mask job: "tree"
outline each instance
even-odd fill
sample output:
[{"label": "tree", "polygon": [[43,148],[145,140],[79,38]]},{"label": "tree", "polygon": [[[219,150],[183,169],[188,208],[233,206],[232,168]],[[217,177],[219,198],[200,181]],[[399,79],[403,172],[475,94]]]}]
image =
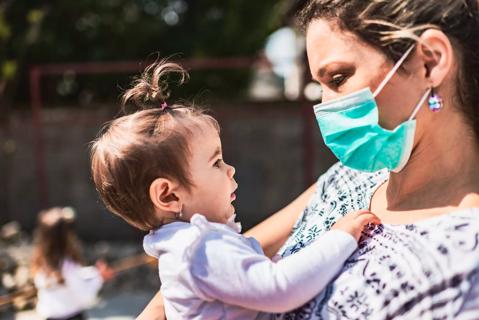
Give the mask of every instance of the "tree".
[{"label": "tree", "polygon": [[[276,0],[251,1],[243,0],[87,0],[72,1],[64,0],[37,2],[29,0],[6,0],[0,6],[0,38],[2,78],[0,84],[0,94],[21,99],[26,99],[25,95],[19,95],[18,83],[26,90],[25,65],[32,64],[58,62],[105,61],[120,60],[145,60],[153,53],[159,52],[163,57],[178,53],[183,57],[217,57],[254,55],[262,48],[265,37],[280,24],[283,3]],[[112,95],[117,96],[116,88],[112,88]]]}]

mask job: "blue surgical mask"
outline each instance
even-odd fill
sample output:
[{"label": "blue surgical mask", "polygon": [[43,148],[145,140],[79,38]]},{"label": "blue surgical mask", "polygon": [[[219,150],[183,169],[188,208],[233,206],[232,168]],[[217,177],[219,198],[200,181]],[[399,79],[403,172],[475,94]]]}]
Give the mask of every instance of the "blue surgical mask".
[{"label": "blue surgical mask", "polygon": [[379,125],[378,108],[375,98],[395,73],[410,53],[414,47],[411,47],[395,65],[373,94],[368,88],[316,105],[314,111],[325,143],[328,147],[345,166],[362,171],[372,172],[387,168],[391,171],[398,172],[403,169],[410,157],[413,145],[416,126],[415,116],[431,92],[429,88],[415,108],[408,120],[402,123],[393,130],[384,129]]}]

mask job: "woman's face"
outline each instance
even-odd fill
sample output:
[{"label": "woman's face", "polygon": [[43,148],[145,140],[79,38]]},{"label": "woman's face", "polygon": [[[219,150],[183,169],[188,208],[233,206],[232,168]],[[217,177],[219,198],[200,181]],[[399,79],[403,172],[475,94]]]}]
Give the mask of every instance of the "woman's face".
[{"label": "woman's face", "polygon": [[[367,87],[374,91],[394,65],[382,52],[362,41],[353,33],[341,30],[334,21],[323,19],[318,19],[311,22],[307,32],[306,39],[308,58],[312,77],[322,85],[323,91],[323,102],[342,96]],[[386,129],[393,129],[402,122],[408,119],[420,99],[427,89],[427,84],[423,83],[424,74],[421,78],[420,74],[423,70],[416,59],[410,57],[403,65],[402,69],[395,74],[376,98],[379,110],[379,124]]]}]

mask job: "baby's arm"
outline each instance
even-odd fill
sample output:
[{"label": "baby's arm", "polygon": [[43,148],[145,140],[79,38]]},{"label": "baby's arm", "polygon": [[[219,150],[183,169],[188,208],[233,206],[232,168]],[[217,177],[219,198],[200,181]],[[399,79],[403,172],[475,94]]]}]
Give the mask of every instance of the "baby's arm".
[{"label": "baby's arm", "polygon": [[[339,229],[330,231],[300,251],[275,263],[263,255],[258,254],[249,246],[237,238],[230,235],[216,234],[207,235],[203,242],[193,255],[191,272],[200,296],[207,300],[219,300],[229,304],[236,305],[249,309],[267,312],[285,312],[299,307],[311,299],[326,287],[340,269],[345,261],[357,247],[355,236]],[[361,226],[361,231],[365,224],[376,221],[371,214],[353,222]]]}]

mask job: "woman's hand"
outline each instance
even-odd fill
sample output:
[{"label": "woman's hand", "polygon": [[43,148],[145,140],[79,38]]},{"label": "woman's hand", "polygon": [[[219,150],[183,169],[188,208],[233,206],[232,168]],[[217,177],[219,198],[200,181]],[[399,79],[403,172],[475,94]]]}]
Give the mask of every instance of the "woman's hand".
[{"label": "woman's hand", "polygon": [[365,226],[371,223],[374,224],[381,224],[380,220],[377,216],[370,212],[365,210],[361,210],[359,211],[350,213],[340,219],[335,223],[331,229],[341,230],[346,232],[350,234],[358,241]]},{"label": "woman's hand", "polygon": [[137,320],[166,320],[166,317],[164,307],[163,299],[161,294],[159,290],[158,292],[145,308],[142,312],[136,319]]}]

